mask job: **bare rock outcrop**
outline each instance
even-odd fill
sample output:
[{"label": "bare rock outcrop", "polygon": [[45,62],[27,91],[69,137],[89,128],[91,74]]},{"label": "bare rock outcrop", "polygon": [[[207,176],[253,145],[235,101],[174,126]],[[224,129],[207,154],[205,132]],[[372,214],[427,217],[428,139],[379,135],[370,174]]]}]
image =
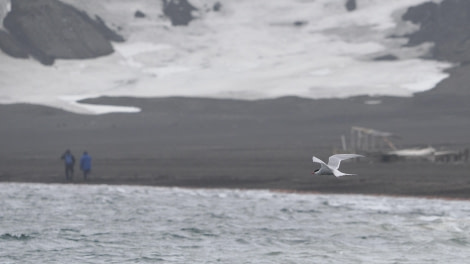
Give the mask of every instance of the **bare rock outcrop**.
[{"label": "bare rock outcrop", "polygon": [[9,32],[11,39],[5,36],[0,38],[1,46],[6,46],[5,53],[12,46],[8,44],[12,39],[22,45],[27,52],[43,64],[51,66],[56,58],[65,59],[79,59],[94,58],[112,53],[113,49],[110,41],[123,41],[124,39],[106,26],[104,22],[98,17],[94,20],[90,18],[87,14],[78,10],[74,7],[56,0],[11,0],[11,11],[8,13],[3,22],[5,28]]},{"label": "bare rock outcrop", "polygon": [[348,11],[352,11],[356,10],[357,7],[356,0],[347,0],[346,4],[345,5],[345,6]]},{"label": "bare rock outcrop", "polygon": [[420,29],[409,36],[409,46],[418,45],[427,42],[431,42],[435,44],[431,54],[434,59],[456,62],[466,63],[470,62],[470,1],[462,0],[445,0],[439,4],[432,2],[428,2],[415,7],[409,8],[402,18],[420,25]]},{"label": "bare rock outcrop", "polygon": [[186,0],[163,0],[163,11],[166,16],[170,18],[173,26],[184,26],[189,24],[194,18],[192,14],[193,10],[194,11],[198,9],[193,6]]},{"label": "bare rock outcrop", "polygon": [[28,58],[29,56],[28,52],[22,44],[10,35],[6,31],[2,30],[0,30],[0,50],[4,51],[7,54],[13,57],[18,58]]}]

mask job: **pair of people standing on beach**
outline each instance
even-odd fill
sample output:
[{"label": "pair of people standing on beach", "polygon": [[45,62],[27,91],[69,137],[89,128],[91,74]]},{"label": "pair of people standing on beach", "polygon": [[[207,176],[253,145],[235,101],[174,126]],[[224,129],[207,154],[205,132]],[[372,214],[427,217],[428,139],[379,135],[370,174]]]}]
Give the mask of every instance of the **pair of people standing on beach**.
[{"label": "pair of people standing on beach", "polygon": [[[75,158],[71,151],[67,149],[63,155],[61,157],[62,160],[64,160],[65,168],[65,173],[66,179],[67,181],[72,180],[73,180],[73,176],[75,163]],[[91,171],[91,162],[92,160],[90,155],[85,151],[82,156],[80,160],[80,169],[82,170],[83,174],[84,180],[87,180],[87,178]]]}]

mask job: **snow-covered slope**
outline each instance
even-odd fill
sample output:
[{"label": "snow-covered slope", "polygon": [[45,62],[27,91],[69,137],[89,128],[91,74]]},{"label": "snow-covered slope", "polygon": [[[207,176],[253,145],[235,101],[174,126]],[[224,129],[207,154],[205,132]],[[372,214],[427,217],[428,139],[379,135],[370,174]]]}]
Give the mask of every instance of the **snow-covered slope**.
[{"label": "snow-covered slope", "polygon": [[[6,15],[10,10],[10,1],[8,0],[0,0],[0,21],[4,21],[3,20]],[[0,23],[0,29],[4,28],[3,27],[3,23]]]},{"label": "snow-covered slope", "polygon": [[[124,0],[65,0],[92,15],[98,15],[125,37],[127,42],[114,44],[115,53],[109,56],[88,60],[57,60],[53,66],[44,66],[33,60],[14,59],[0,52],[0,103],[16,103],[21,102],[53,106],[80,113],[95,114],[120,111],[135,112],[136,108],[94,106],[76,103],[77,100],[104,95],[148,97],[167,96],[187,96],[221,98],[259,99],[291,95],[312,98],[346,97],[357,95],[385,95],[410,96],[415,92],[431,89],[447,75],[443,71],[451,64],[419,58],[429,51],[430,45],[415,47],[403,47],[407,40],[403,38],[387,38],[416,30],[416,26],[400,20],[401,16],[408,7],[425,2],[424,0],[358,0],[356,11],[347,12],[344,0],[223,0],[221,10],[217,12],[210,9],[216,1],[191,0],[192,4],[199,8],[198,18],[185,27],[172,27],[169,21],[163,17],[160,2],[153,0],[128,1]],[[393,54],[398,60],[374,60],[376,57]],[[133,14],[138,10],[145,12],[146,18],[135,18]]]}]

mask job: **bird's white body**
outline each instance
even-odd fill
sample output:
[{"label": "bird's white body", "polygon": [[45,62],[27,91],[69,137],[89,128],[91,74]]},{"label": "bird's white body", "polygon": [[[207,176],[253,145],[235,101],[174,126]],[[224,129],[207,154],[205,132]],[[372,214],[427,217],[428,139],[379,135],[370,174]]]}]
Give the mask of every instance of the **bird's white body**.
[{"label": "bird's white body", "polygon": [[338,170],[341,162],[343,160],[349,159],[353,158],[364,157],[364,156],[356,154],[337,154],[329,157],[328,164],[327,164],[318,158],[314,156],[313,155],[312,159],[314,163],[318,163],[321,165],[320,169],[315,170],[312,174],[321,175],[333,175],[337,177],[339,177],[347,175],[353,175],[355,174],[350,174],[344,173]]}]

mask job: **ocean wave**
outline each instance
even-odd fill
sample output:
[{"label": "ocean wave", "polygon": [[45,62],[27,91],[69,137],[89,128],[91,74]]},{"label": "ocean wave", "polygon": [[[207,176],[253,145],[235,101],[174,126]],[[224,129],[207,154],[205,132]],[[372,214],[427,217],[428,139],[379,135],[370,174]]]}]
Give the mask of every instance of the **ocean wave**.
[{"label": "ocean wave", "polygon": [[31,235],[19,233],[21,234],[17,234],[5,233],[1,235],[0,236],[0,240],[15,240],[24,241],[32,239],[34,237]]}]

